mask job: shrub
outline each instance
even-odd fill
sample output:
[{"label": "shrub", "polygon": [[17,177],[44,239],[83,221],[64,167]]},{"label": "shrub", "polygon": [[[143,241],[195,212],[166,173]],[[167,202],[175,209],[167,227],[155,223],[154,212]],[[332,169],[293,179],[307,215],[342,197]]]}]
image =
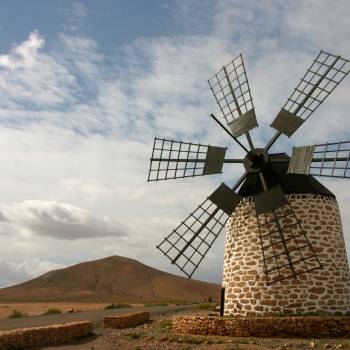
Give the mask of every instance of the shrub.
[{"label": "shrub", "polygon": [[105,309],[112,309],[127,308],[131,308],[132,306],[128,304],[118,303],[116,304],[112,303],[107,305],[106,304]]},{"label": "shrub", "polygon": [[172,329],[173,323],[174,322],[170,319],[163,319],[158,323],[158,327],[161,329]]},{"label": "shrub", "polygon": [[232,345],[229,349],[228,347],[228,350],[239,350],[242,348],[237,344]]},{"label": "shrub", "polygon": [[161,302],[156,302],[154,303],[146,303],[145,302],[144,307],[150,307],[165,306],[169,306],[169,303]]},{"label": "shrub", "polygon": [[130,339],[131,339],[135,340],[140,338],[144,336],[143,335],[142,333],[129,333],[128,335]]},{"label": "shrub", "polygon": [[216,305],[217,304],[211,303],[202,303],[198,305],[198,309],[202,310],[206,310],[215,311]]},{"label": "shrub", "polygon": [[7,317],[12,318],[18,318],[22,317],[27,316],[27,314],[23,312],[16,309],[14,309],[10,315]]},{"label": "shrub", "polygon": [[51,308],[47,310],[42,314],[45,315],[60,314],[63,312],[60,309],[56,308]]},{"label": "shrub", "polygon": [[187,305],[194,304],[194,302],[186,301],[178,301],[173,303],[177,306]]}]

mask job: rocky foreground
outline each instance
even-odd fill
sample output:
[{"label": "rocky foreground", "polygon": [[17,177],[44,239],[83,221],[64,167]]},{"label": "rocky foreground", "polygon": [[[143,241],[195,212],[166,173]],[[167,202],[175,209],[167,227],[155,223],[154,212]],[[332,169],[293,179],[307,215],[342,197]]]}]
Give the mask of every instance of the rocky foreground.
[{"label": "rocky foreground", "polygon": [[350,337],[338,339],[282,339],[274,338],[270,339],[233,337],[206,336],[184,335],[173,334],[172,329],[172,318],[181,314],[188,315],[207,315],[208,312],[198,310],[194,311],[180,312],[151,317],[151,322],[143,325],[132,328],[119,330],[115,329],[103,329],[102,324],[97,324],[95,330],[95,336],[88,339],[84,339],[79,343],[52,348],[44,348],[47,350],[81,350],[85,349],[100,350],[115,350],[119,349],[128,350],[156,350],[160,349],[179,350],[269,350],[298,350],[309,349],[350,350]]}]

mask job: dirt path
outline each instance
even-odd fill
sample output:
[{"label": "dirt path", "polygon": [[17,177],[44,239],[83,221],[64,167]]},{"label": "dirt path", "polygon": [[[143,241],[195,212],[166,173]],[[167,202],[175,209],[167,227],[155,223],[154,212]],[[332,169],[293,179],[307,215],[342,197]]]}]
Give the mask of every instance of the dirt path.
[{"label": "dirt path", "polygon": [[181,306],[165,306],[143,307],[137,307],[117,309],[105,310],[106,309],[79,312],[48,315],[33,316],[10,319],[0,319],[0,330],[8,330],[18,328],[41,326],[58,323],[81,321],[86,320],[90,320],[95,323],[103,320],[103,317],[112,314],[132,312],[143,311],[149,311],[151,315],[155,315],[178,310],[178,311],[191,309],[195,306],[187,305]]}]

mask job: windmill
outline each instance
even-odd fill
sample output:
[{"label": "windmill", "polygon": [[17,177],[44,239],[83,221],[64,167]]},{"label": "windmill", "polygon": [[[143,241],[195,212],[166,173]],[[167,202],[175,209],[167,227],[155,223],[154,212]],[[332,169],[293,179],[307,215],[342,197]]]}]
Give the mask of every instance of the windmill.
[{"label": "windmill", "polygon": [[[227,222],[226,247],[224,266],[224,284],[226,288],[225,313],[243,314],[278,311],[284,310],[299,311],[329,310],[334,311],[350,311],[350,278],[338,208],[334,195],[313,177],[318,176],[350,178],[350,141],[341,141],[293,148],[291,157],[283,153],[271,154],[270,149],[282,134],[291,137],[336,88],[349,72],[350,61],[336,55],[321,51],[306,72],[271,124],[276,132],[264,148],[256,148],[249,132],[258,125],[243,58],[239,55],[221,69],[207,81],[222,114],[226,127],[214,114],[210,115],[230,138],[246,152],[245,158],[226,158],[226,148],[196,143],[154,138],[148,181],[155,181],[218,174],[222,173],[224,164],[243,164],[245,172],[231,188],[223,183],[165,238],[157,247],[168,259],[190,278],[196,270]],[[328,265],[335,263],[325,251],[333,241],[341,257],[338,267],[341,271],[339,281],[323,276],[332,274],[334,266],[328,272]],[[323,297],[333,297],[335,285],[349,296],[341,298],[344,304],[324,306]],[[298,294],[293,295],[294,305],[288,296],[279,303],[280,293],[284,288],[291,295],[291,285]],[[327,216],[327,211],[333,215],[323,223],[323,237],[316,236],[321,232],[317,220]],[[326,292],[317,303],[312,304],[317,288],[323,294],[322,288],[326,288]],[[252,292],[257,292],[258,307],[251,307]],[[240,141],[242,137],[247,139],[247,146]],[[325,287],[325,277],[331,283]]]}]

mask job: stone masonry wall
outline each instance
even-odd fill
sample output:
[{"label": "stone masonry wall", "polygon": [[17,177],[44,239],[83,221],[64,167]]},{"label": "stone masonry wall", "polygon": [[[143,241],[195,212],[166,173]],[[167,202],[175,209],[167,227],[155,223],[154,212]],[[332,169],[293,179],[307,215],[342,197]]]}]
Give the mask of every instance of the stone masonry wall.
[{"label": "stone masonry wall", "polygon": [[92,333],[92,321],[83,321],[81,322],[75,322],[63,324],[57,324],[48,326],[17,329],[6,331],[0,331],[0,350],[19,349],[45,346],[50,345],[57,345],[66,343],[78,338],[86,336]]},{"label": "stone masonry wall", "polygon": [[339,211],[336,200],[326,196],[306,194],[287,195],[290,204],[301,223],[312,246],[323,268],[299,275],[296,279],[292,278],[267,285],[265,275],[254,203],[251,197],[244,199],[236,209],[229,220],[227,226],[224,264],[223,285],[226,289],[225,294],[225,315],[264,315],[274,313],[301,313],[324,312],[332,314],[350,312],[350,277]]},{"label": "stone masonry wall", "polygon": [[135,326],[148,322],[150,318],[150,313],[148,312],[138,312],[134,313],[131,313],[119,315],[112,316],[108,316],[104,317],[104,327],[109,328],[126,328]]},{"label": "stone masonry wall", "polygon": [[178,316],[173,319],[173,332],[181,334],[206,335],[216,335],[236,337],[293,337],[310,338],[333,337],[348,336],[350,331],[350,317],[247,317],[225,318],[220,318],[213,316]]}]

